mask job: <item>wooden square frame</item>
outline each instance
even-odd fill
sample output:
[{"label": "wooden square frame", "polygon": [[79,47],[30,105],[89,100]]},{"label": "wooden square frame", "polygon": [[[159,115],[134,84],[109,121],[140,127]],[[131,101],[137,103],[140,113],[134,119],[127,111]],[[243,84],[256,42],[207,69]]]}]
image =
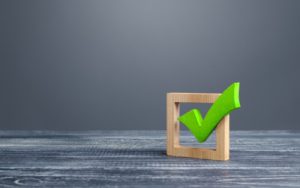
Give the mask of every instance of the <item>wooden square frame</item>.
[{"label": "wooden square frame", "polygon": [[216,128],[216,149],[204,148],[196,148],[184,146],[180,145],[180,126],[178,120],[177,120],[180,115],[180,103],[214,103],[215,101],[220,95],[219,93],[167,93],[167,155],[171,156],[182,157],[187,157],[203,159],[216,160],[229,160],[230,154],[230,130],[229,115],[225,116],[220,122]]}]

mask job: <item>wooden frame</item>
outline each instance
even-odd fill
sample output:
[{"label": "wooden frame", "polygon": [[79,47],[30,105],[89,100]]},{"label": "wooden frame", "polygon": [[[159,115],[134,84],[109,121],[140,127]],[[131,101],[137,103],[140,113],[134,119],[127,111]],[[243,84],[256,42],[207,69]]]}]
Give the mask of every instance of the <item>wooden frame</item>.
[{"label": "wooden frame", "polygon": [[180,103],[212,103],[221,95],[218,93],[167,93],[167,155],[171,156],[182,157],[187,157],[203,159],[216,160],[229,160],[230,134],[229,115],[225,116],[220,122],[215,130],[216,130],[216,149],[202,148],[198,148],[188,147],[180,145],[180,127],[179,123],[177,119],[180,115]]}]

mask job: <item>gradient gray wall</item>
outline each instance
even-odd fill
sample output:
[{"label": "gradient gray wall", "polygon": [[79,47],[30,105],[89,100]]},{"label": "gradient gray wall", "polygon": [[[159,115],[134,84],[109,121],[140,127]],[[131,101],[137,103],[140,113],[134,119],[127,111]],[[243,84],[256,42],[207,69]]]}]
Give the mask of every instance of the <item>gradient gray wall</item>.
[{"label": "gradient gray wall", "polygon": [[43,129],[66,130],[111,129],[165,129],[165,96],[167,92],[174,91],[197,92],[220,92],[232,82],[241,81],[241,109],[232,113],[231,119],[232,129],[300,129],[299,120],[299,105],[300,85],[298,81],[300,72],[300,1],[284,0],[228,0],[224,1],[164,0],[83,0],[30,0],[22,1],[0,0],[0,60],[1,64],[0,121],[1,129]]}]

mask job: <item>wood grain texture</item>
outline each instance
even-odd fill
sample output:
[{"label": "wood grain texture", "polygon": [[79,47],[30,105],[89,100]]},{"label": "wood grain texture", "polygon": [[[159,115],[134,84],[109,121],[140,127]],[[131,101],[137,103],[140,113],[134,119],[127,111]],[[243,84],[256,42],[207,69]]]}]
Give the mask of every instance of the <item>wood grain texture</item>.
[{"label": "wood grain texture", "polygon": [[222,94],[218,93],[185,93],[176,92],[166,93],[172,98],[173,102],[184,103],[212,103]]},{"label": "wood grain texture", "polygon": [[227,115],[220,121],[215,130],[216,134],[216,147],[212,148],[207,148],[184,146],[180,144],[180,125],[178,119],[180,115],[180,103],[214,103],[218,98],[222,94],[216,93],[167,93],[166,106],[166,117],[167,139],[166,143],[167,151],[167,155],[171,156],[182,157],[186,157],[203,159],[216,160],[221,160],[225,161],[230,159],[230,132],[229,115]]},{"label": "wood grain texture", "polygon": [[[239,187],[300,187],[300,131],[231,131],[231,159],[227,161],[216,161],[171,157],[166,156],[165,145],[165,131],[100,131],[80,132],[0,131],[0,187],[134,187],[228,187],[232,188]],[[189,132],[181,131],[181,144],[199,147],[198,143]],[[214,147],[214,134],[201,147]]]}]

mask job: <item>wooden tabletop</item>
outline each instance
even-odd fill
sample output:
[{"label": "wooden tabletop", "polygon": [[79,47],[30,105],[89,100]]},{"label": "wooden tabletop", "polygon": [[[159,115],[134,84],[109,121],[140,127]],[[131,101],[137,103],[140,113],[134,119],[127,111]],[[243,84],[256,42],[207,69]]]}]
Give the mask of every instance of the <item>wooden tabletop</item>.
[{"label": "wooden tabletop", "polygon": [[[198,187],[293,187],[300,187],[300,131],[231,131],[231,159],[227,161],[214,161],[184,158],[166,157],[165,144],[166,135],[165,131],[104,131],[68,132],[33,131],[0,131],[0,187],[120,187]],[[214,147],[213,136],[204,144],[197,144],[190,132],[183,132],[181,136],[182,144],[198,147]]]}]

